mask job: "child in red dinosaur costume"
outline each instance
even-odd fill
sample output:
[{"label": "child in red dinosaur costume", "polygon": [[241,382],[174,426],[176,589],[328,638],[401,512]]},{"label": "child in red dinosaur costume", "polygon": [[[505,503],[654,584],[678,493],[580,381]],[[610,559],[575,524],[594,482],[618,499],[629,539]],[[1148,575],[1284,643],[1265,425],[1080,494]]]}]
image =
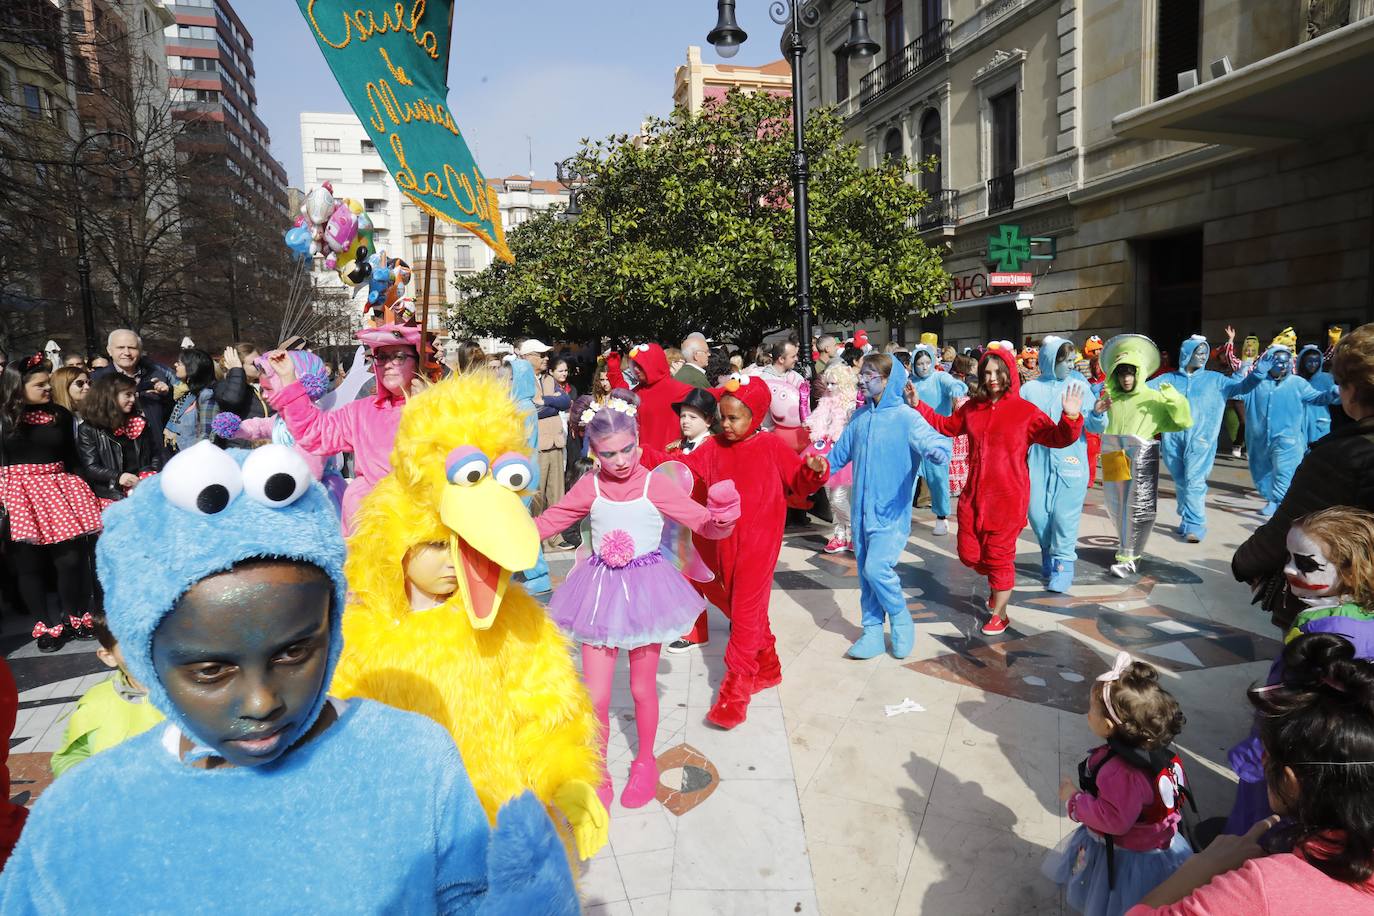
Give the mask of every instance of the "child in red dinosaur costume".
[{"label": "child in red dinosaur costume", "polygon": [[978,385],[968,400],[949,417],[938,415],[930,406],[915,400],[912,404],[938,433],[951,437],[968,434],[970,450],[970,476],[958,504],[958,554],[962,563],[988,578],[992,595],[988,604],[993,616],[981,630],[990,636],[1005,631],[1009,623],[1006,610],[1015,581],[1016,539],[1027,524],[1030,488],[1027,453],[1032,443],[1052,448],[1065,448],[1078,440],[1082,425],[1081,407],[1085,392],[1078,386],[1068,386],[1063,397],[1064,412],[1057,424],[1035,405],[1021,398],[1015,352],[994,342],[978,363]]},{"label": "child in red dinosaur costume", "polygon": [[[641,446],[660,453],[681,436],[679,416],[672,406],[684,399],[693,386],[672,378],[664,351],[656,342],[637,345],[630,352],[630,358],[637,368],[641,384],[633,389],[639,399],[638,416]],[[630,388],[622,375],[620,354],[612,352],[605,358],[611,390]]]},{"label": "child in red dinosaur costume", "polygon": [[727,670],[707,721],[730,730],[744,721],[752,694],[781,683],[782,674],[768,617],[769,600],[785,522],[788,496],[810,495],[823,485],[830,474],[826,460],[816,455],[803,460],[785,441],[759,428],[769,412],[771,393],[765,380],[735,375],[720,389],[711,390],[720,399],[721,431],[689,453],[675,452],[672,457],[688,466],[708,487],[724,480],[733,480],[741,500],[741,513],[733,533],[726,539],[694,542],[717,578],[702,587],[707,599],[721,609],[732,623],[725,659]]}]

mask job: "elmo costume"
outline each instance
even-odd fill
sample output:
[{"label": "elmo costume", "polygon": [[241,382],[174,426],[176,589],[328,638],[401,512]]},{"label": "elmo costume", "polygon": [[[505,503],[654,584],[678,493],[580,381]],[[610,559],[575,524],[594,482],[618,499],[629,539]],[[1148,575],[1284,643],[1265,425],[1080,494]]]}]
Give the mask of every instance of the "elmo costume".
[{"label": "elmo costume", "polygon": [[994,344],[980,363],[979,373],[988,359],[1000,358],[1007,365],[1008,391],[995,401],[972,397],[947,418],[923,402],[916,405],[919,412],[936,431],[950,437],[968,434],[970,447],[970,475],[957,506],[959,558],[963,564],[988,577],[993,592],[1010,590],[1014,587],[1016,541],[1028,518],[1030,481],[1027,460],[1029,445],[1036,444],[1061,449],[1079,440],[1083,418],[1063,416],[1056,425],[1041,409],[1020,397],[1020,384],[1014,352]]},{"label": "elmo costume", "polygon": [[763,379],[735,376],[721,389],[711,389],[718,398],[732,397],[743,403],[753,415],[747,437],[733,442],[721,434],[708,439],[690,453],[676,452],[673,457],[689,467],[708,487],[724,480],[733,480],[741,498],[740,516],[731,535],[723,540],[695,540],[698,549],[717,577],[702,587],[706,597],[731,619],[731,630],[725,657],[727,671],[716,701],[706,718],[722,728],[732,728],[744,721],[752,694],[781,683],[781,669],[769,623],[768,610],[774,571],[779,557],[789,495],[799,497],[814,493],[828,479],[828,471],[816,473],[786,442],[759,428],[769,411],[772,394]]},{"label": "elmo costume", "polygon": [[[640,385],[633,389],[639,400],[638,415],[641,446],[660,452],[681,436],[679,417],[672,405],[682,400],[695,387],[671,377],[667,360],[662,348],[656,343],[639,344],[631,350],[630,357],[638,369],[640,377]],[[621,372],[621,357],[617,352],[607,355],[608,380],[612,389],[630,389]]]}]

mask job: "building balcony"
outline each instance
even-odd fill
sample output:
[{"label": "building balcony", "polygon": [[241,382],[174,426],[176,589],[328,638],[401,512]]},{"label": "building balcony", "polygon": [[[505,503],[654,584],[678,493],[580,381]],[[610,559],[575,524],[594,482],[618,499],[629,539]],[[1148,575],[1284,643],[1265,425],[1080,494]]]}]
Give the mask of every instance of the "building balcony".
[{"label": "building balcony", "polygon": [[1009,173],[992,178],[987,183],[988,215],[1012,209],[1015,202],[1015,174]]},{"label": "building balcony", "polygon": [[941,20],[939,25],[923,34],[900,51],[890,56],[871,71],[863,76],[860,83],[859,106],[866,106],[933,64],[946,58],[950,47],[951,20]]},{"label": "building balcony", "polygon": [[928,191],[930,198],[914,218],[915,228],[922,231],[940,228],[953,228],[957,222],[956,215],[957,211],[958,191],[954,189],[937,189]]}]

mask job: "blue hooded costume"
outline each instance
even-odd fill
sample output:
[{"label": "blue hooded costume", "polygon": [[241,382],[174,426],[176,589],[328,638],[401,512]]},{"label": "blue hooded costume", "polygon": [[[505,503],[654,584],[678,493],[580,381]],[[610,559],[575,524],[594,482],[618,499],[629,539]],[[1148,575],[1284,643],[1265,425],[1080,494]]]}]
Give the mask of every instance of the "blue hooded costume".
[{"label": "blue hooded costume", "polygon": [[[963,382],[955,379],[946,372],[935,371],[935,367],[939,362],[939,355],[932,345],[924,344],[916,346],[911,354],[913,368],[918,356],[923,353],[931,359],[931,367],[924,376],[917,370],[913,381],[922,402],[930,405],[935,412],[942,416],[952,416],[956,399],[966,395],[969,387]],[[937,518],[947,518],[950,512],[949,469],[947,459],[940,463],[922,460],[917,469],[917,476],[925,479],[931,495],[931,508]],[[942,436],[948,444],[952,447],[952,440]]]},{"label": "blue hooded costume", "polygon": [[[1292,374],[1292,351],[1286,346],[1276,345],[1270,347],[1256,364],[1255,373],[1263,376],[1257,385],[1244,396],[1249,467],[1257,490],[1266,503],[1261,514],[1271,517],[1286,494],[1294,474],[1306,451],[1308,443],[1308,407],[1314,405],[1324,407],[1339,401],[1339,389],[1319,390],[1300,377]],[[1260,371],[1267,358],[1274,367],[1267,374]]]},{"label": "blue hooded costume", "polygon": [[[341,620],[347,588],[343,573],[344,546],[330,498],[300,457],[282,445],[227,453],[204,441],[173,459],[162,473],[107,510],[96,554],[110,628],[119,641],[128,670],[168,722],[71,768],[41,796],[0,879],[0,913],[252,911],[256,912],[445,913],[517,914],[550,907],[559,914],[578,912],[563,848],[539,802],[526,795],[503,809],[494,835],[445,729],[426,718],[368,701],[334,701],[325,694],[342,645]],[[292,560],[322,569],[334,583],[324,682],[309,711],[282,742],[290,749],[259,766],[199,768],[187,762],[210,753],[166,691],[153,662],[153,636],[187,590],[205,578],[262,557]],[[313,727],[326,702],[333,704],[339,718],[305,745],[291,746]],[[182,759],[183,735],[195,748]],[[83,866],[68,867],[78,849]]]},{"label": "blue hooded costume", "polygon": [[[538,433],[538,408],[534,400],[537,393],[537,382],[532,363],[522,358],[515,358],[509,361],[512,372],[512,395],[520,409],[525,412],[528,432],[527,442],[533,455],[539,452]],[[536,565],[522,574],[527,591],[534,596],[549,592],[552,587],[548,565],[541,546]],[[531,493],[538,492],[540,484],[538,462],[531,462],[532,478],[528,488]],[[524,498],[523,502],[528,510],[533,496]]]},{"label": "blue hooded costume", "polygon": [[[1299,370],[1305,358],[1310,354],[1316,355],[1318,370],[1309,377],[1303,376],[1313,388],[1319,391],[1325,391],[1336,387],[1333,376],[1323,369],[1324,357],[1321,350],[1315,345],[1310,344],[1302,347],[1294,361],[1294,372],[1301,376]],[[1307,410],[1307,441],[1309,445],[1322,438],[1331,431],[1331,413],[1326,405],[1308,405]]]},{"label": "blue hooded costume", "polygon": [[895,567],[910,536],[913,497],[918,466],[948,465],[952,441],[936,432],[902,397],[909,377],[901,363],[895,359],[881,399],[875,406],[871,400],[856,410],[828,456],[833,473],[853,462],[851,509],[854,546],[859,572],[863,635],[848,652],[851,658],[872,658],[884,652],[883,617],[890,619],[893,656],[904,659],[914,646],[914,626]]},{"label": "blue hooded costume", "polygon": [[[1077,556],[1076,547],[1082,512],[1088,488],[1087,433],[1100,434],[1105,431],[1108,415],[1089,410],[1084,413],[1083,431],[1076,442],[1066,448],[1054,449],[1032,444],[1028,452],[1031,497],[1027,519],[1042,549],[1042,576],[1051,592],[1067,592],[1072,583]],[[1072,368],[1072,361],[1059,362],[1061,349],[1074,346],[1070,340],[1051,335],[1044,338],[1039,351],[1039,376],[1021,386],[1020,396],[1033,404],[1058,424],[1063,411],[1062,398],[1069,385],[1078,385],[1087,393],[1093,389],[1086,378]],[[1066,370],[1062,378],[1056,372],[1057,365]]]},{"label": "blue hooded costume", "polygon": [[1157,390],[1162,383],[1171,385],[1188,400],[1193,423],[1185,430],[1162,433],[1161,455],[1175,483],[1180,521],[1179,534],[1191,542],[1200,542],[1206,535],[1205,499],[1217,449],[1220,429],[1227,401],[1245,396],[1259,384],[1260,376],[1254,373],[1229,377],[1207,368],[1189,368],[1198,351],[1210,356],[1210,345],[1204,336],[1194,335],[1182,342],[1179,350],[1178,369],[1152,379],[1146,384]]}]

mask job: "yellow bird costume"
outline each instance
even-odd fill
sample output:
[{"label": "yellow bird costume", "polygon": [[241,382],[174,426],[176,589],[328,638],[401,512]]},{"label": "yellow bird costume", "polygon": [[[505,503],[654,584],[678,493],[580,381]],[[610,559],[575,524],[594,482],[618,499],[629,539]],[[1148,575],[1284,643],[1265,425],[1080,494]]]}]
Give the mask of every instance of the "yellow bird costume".
[{"label": "yellow bird costume", "polygon": [[[528,788],[544,803],[557,823],[566,817],[579,855],[588,859],[607,841],[609,817],[593,791],[601,776],[595,713],[570,653],[570,643],[547,617],[542,606],[510,580],[512,572],[534,567],[539,544],[536,528],[520,498],[532,479],[525,418],[510,397],[508,383],[483,371],[447,379],[407,402],[391,457],[393,470],[362,502],[354,518],[345,571],[353,593],[343,623],[345,646],[330,691],[340,697],[361,696],[428,716],[450,730],[477,794],[493,824],[499,807]],[[402,561],[410,547],[433,542],[449,544],[459,587],[443,605],[429,610],[411,611]]]}]

